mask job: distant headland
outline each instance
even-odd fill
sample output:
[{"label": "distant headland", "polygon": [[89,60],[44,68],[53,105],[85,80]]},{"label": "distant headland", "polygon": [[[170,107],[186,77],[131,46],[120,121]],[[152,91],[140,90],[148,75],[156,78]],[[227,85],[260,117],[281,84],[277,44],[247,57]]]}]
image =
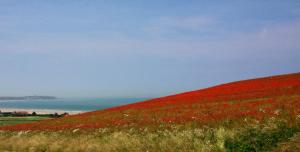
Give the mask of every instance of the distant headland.
[{"label": "distant headland", "polygon": [[52,100],[57,99],[57,97],[51,96],[18,96],[20,97],[12,96],[0,96],[0,100],[39,100],[43,99],[43,100],[47,99],[48,100]]}]

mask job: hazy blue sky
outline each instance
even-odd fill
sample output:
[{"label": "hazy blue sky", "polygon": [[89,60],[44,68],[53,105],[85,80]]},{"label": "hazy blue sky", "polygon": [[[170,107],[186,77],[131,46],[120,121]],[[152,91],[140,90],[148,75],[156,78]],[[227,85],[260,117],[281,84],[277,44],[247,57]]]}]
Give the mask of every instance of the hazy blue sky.
[{"label": "hazy blue sky", "polygon": [[154,97],[192,90],[230,81],[277,74],[296,72],[300,72],[300,0],[228,0],[224,1],[198,0],[95,0],[0,0],[0,96],[9,95],[52,95],[66,97]]}]

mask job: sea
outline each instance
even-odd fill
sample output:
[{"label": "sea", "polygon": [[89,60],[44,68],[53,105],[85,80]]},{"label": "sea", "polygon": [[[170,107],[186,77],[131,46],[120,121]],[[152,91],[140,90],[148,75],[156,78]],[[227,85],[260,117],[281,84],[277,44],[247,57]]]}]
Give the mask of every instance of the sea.
[{"label": "sea", "polygon": [[2,100],[0,102],[0,111],[5,112],[22,111],[42,113],[44,114],[47,113],[62,113],[66,112],[70,114],[74,114],[86,112],[91,111],[104,109],[117,106],[124,105],[137,102],[142,101],[149,99],[150,98],[56,98],[58,99],[46,100],[13,100],[15,101],[9,100],[10,101]]}]

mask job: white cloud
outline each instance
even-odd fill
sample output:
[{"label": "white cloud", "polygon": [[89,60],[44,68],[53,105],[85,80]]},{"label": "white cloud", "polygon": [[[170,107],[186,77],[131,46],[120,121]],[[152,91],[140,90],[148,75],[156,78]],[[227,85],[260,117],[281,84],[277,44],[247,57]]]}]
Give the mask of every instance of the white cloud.
[{"label": "white cloud", "polygon": [[153,20],[149,24],[144,30],[147,32],[150,32],[150,34],[157,33],[155,34],[160,34],[165,33],[174,32],[178,30],[190,30],[194,31],[205,30],[209,29],[211,25],[213,25],[217,23],[215,19],[211,17],[197,16],[190,16],[188,17],[161,17],[157,19]]},{"label": "white cloud", "polygon": [[198,17],[172,17],[174,18],[167,17],[161,18],[160,21],[158,21],[159,26],[162,26],[166,28],[177,28],[188,29],[197,30],[197,29],[206,27],[215,23],[215,21],[213,18],[209,17],[202,17],[196,16]]},{"label": "white cloud", "polygon": [[[224,37],[227,39],[212,39],[206,40],[194,39],[190,41],[181,41],[180,38],[172,39],[157,38],[153,39],[139,39],[120,34],[116,34],[113,36],[105,35],[101,35],[92,38],[88,36],[84,37],[68,35],[49,35],[30,38],[24,37],[20,37],[14,41],[6,39],[0,39],[0,52],[11,52],[52,53],[63,53],[99,55],[113,55],[117,54],[127,56],[138,54],[150,54],[156,56],[163,56],[173,58],[191,58],[214,59],[222,59],[226,60],[253,57],[259,57],[266,58],[268,57],[277,58],[300,55],[300,20],[297,21],[275,25],[266,26],[256,32],[239,32],[229,33]],[[176,26],[185,27],[200,27],[201,24],[205,24],[198,21],[193,21],[193,19],[189,19],[181,24],[178,23]]]}]

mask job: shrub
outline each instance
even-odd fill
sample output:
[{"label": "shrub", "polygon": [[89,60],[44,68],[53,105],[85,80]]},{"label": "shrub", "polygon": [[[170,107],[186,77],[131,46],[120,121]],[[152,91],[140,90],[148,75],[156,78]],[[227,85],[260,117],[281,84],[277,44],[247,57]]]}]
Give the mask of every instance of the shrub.
[{"label": "shrub", "polygon": [[293,136],[293,135],[297,130],[297,128],[293,127],[289,127],[285,124],[283,123],[279,123],[276,129],[265,131],[263,129],[259,128],[250,128],[233,138],[229,138],[225,139],[225,141],[224,145],[227,150],[231,152],[257,152],[266,151],[271,149],[276,146],[277,143],[281,141],[285,140]]}]

